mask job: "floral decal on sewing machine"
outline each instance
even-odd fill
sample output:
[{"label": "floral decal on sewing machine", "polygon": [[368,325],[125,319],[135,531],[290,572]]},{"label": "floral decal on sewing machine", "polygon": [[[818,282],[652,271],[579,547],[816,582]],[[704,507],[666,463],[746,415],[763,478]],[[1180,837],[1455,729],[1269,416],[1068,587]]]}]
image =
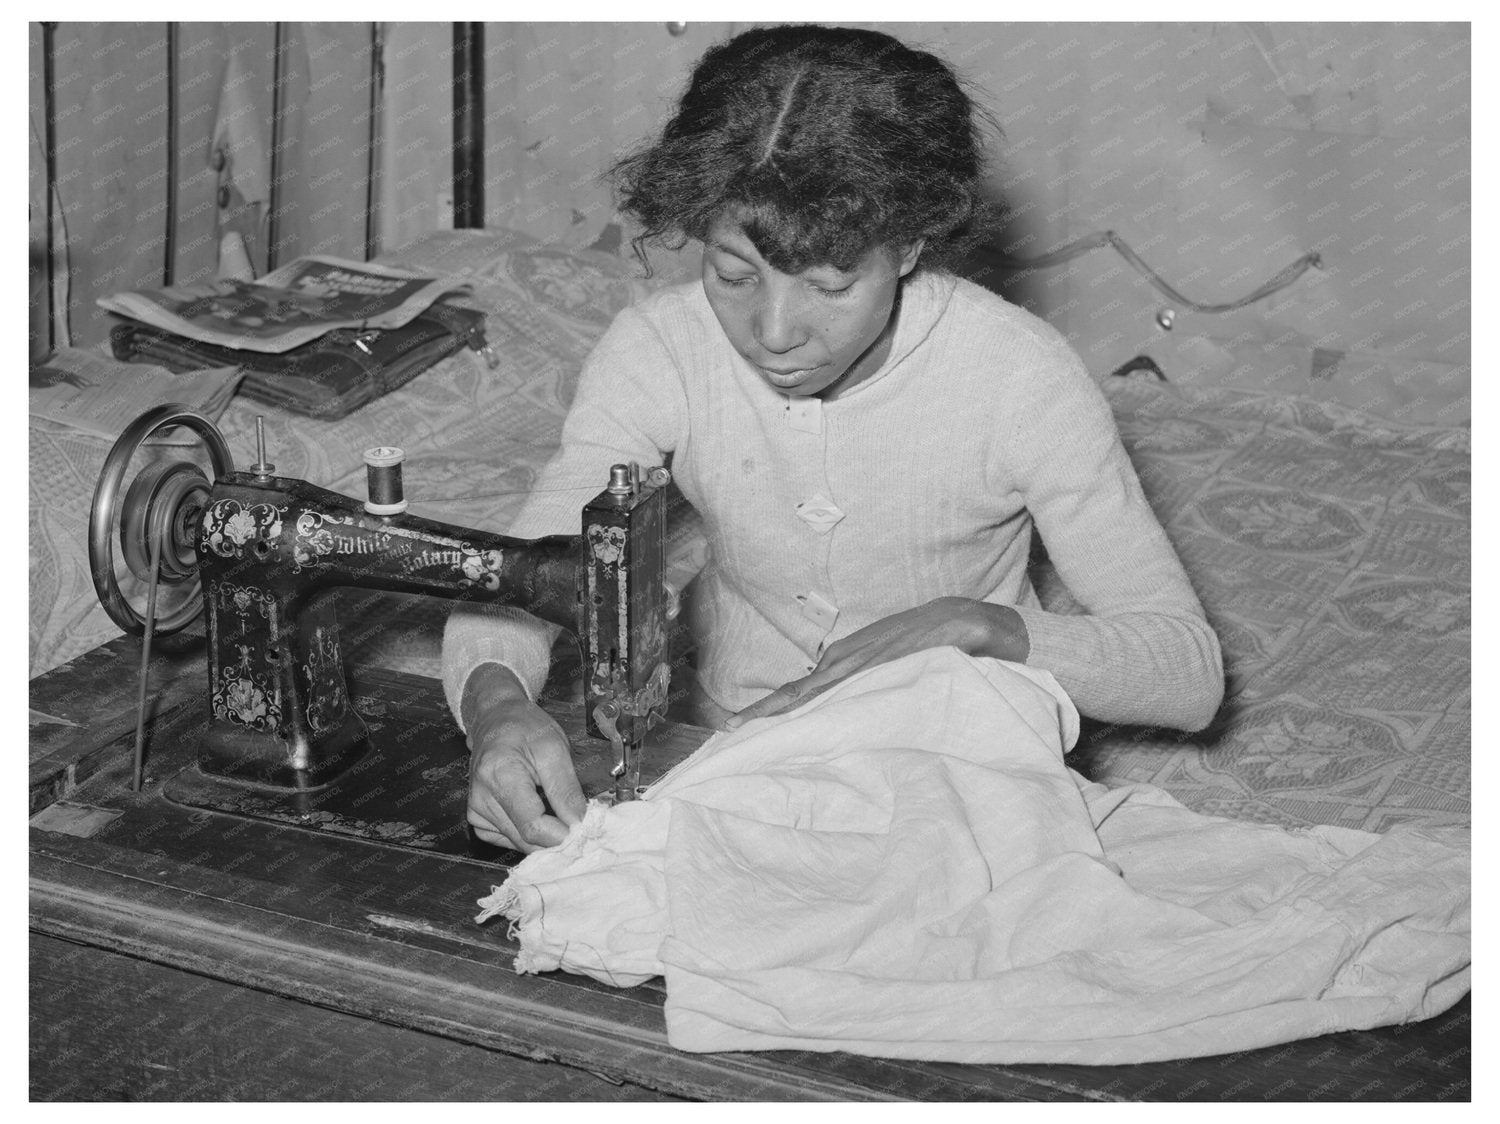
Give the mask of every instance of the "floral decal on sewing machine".
[{"label": "floral decal on sewing machine", "polygon": [[244,506],[234,499],[220,499],[205,512],[203,527],[203,540],[208,549],[223,558],[240,558],[251,541],[270,543],[280,537],[285,507],[263,503]]},{"label": "floral decal on sewing machine", "polygon": [[322,557],[333,553],[337,546],[334,534],[325,524],[342,525],[355,523],[354,518],[314,512],[304,512],[296,519],[296,540],[293,547],[293,573],[299,573],[304,566],[314,564]]},{"label": "floral decal on sewing machine", "polygon": [[623,527],[593,525],[588,528],[588,540],[593,556],[599,561],[607,565],[617,565],[623,556],[626,539],[626,533]]},{"label": "floral decal on sewing machine", "polygon": [[[273,730],[282,717],[279,696],[275,689],[274,667],[258,670],[252,668],[250,645],[239,645],[240,660],[235,664],[221,667],[212,691],[211,706],[215,716],[257,730]],[[243,625],[253,613],[269,621],[275,612],[273,598],[265,590],[224,582],[214,589],[219,609],[240,619]]]},{"label": "floral decal on sewing machine", "polygon": [[212,708],[216,718],[225,719],[258,731],[273,730],[281,720],[281,706],[272,686],[268,690],[268,681],[259,680],[251,666],[250,647],[241,645],[239,649],[241,656],[238,664],[222,667],[212,694]]},{"label": "floral decal on sewing machine", "polygon": [[460,545],[460,557],[458,563],[461,585],[477,585],[489,590],[497,589],[499,585],[499,574],[503,559],[503,553],[497,549],[479,551],[465,543]]},{"label": "floral decal on sewing machine", "polygon": [[348,714],[349,701],[342,671],[342,662],[336,632],[319,628],[315,631],[308,657],[301,670],[308,686],[306,712],[307,725],[315,735],[321,735],[336,728]]}]

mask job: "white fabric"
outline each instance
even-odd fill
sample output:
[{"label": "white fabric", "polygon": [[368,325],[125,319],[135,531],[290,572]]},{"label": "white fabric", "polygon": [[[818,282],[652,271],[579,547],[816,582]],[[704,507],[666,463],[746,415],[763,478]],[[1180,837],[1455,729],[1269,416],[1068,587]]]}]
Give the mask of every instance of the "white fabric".
[{"label": "white fabric", "polygon": [[569,970],[625,987],[664,975],[669,1042],[687,1051],[795,1048],[950,1061],[1125,1063],[1222,1053],[1327,1033],[1437,1015],[1469,990],[1468,830],[1394,830],[1382,836],[1327,826],[1301,832],[1198,815],[1149,785],[1107,789],[1076,776],[1062,761],[1077,735],[1077,713],[1049,673],[938,648],[858,674],[795,712],[718,735],[632,805],[593,807],[560,847],[530,855],[482,906],[510,917],[521,942],[517,971]]}]

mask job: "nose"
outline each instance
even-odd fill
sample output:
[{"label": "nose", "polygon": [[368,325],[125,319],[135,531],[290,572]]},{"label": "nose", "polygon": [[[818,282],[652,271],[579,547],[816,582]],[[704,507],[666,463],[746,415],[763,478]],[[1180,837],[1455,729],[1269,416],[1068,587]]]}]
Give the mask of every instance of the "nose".
[{"label": "nose", "polygon": [[809,337],[796,296],[781,286],[767,285],[762,289],[762,298],[756,311],[754,323],[756,341],[765,351],[778,355],[787,353],[806,343]]}]

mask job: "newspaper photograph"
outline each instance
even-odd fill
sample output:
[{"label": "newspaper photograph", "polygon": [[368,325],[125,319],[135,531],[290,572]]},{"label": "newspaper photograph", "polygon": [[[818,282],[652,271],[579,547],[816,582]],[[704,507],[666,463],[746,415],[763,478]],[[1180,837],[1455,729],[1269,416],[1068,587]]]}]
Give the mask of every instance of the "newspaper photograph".
[{"label": "newspaper photograph", "polygon": [[308,255],[250,282],[226,279],[166,288],[123,292],[97,299],[102,308],[178,335],[219,346],[274,353],[290,350],[338,328],[397,328],[403,326],[447,293],[468,291],[467,282],[456,278],[437,278],[366,262],[356,262],[330,257]]}]

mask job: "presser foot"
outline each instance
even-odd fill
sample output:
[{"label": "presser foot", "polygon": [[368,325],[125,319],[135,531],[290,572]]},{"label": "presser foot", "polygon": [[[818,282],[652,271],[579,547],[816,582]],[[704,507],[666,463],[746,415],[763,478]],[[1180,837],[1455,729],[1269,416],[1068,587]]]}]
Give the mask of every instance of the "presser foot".
[{"label": "presser foot", "polygon": [[622,712],[618,702],[611,700],[598,704],[592,712],[597,728],[608,738],[615,756],[616,763],[609,773],[614,783],[613,790],[606,794],[602,793],[598,798],[611,805],[638,799],[644,789],[640,782],[640,763],[641,745],[627,743],[619,731],[617,724]]}]

